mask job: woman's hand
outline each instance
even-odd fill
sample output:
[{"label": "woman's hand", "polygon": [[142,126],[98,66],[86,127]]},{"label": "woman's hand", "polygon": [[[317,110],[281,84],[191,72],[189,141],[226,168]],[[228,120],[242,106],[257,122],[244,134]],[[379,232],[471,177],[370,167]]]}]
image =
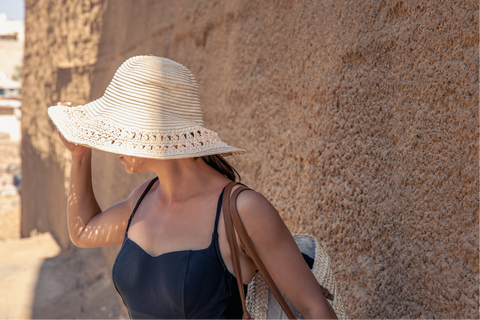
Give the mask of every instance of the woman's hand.
[{"label": "woman's hand", "polygon": [[[72,156],[72,157],[84,155],[86,152],[91,150],[90,148],[67,141],[63,135],[59,132],[58,131],[59,137],[66,148],[71,152]],[[72,103],[71,102],[67,102],[63,103],[58,101],[57,105],[71,107]]]}]

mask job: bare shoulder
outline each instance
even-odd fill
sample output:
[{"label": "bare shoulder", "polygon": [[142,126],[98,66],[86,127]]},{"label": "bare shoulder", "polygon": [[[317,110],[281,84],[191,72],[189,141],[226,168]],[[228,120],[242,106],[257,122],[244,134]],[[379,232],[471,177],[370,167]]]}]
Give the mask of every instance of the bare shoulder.
[{"label": "bare shoulder", "polygon": [[[150,179],[142,183],[132,191],[128,197],[123,201],[126,205],[129,210],[129,212],[132,212],[135,207],[135,206],[145,190],[153,179]],[[159,182],[155,182],[155,184]]]},{"label": "bare shoulder", "polygon": [[237,199],[237,208],[240,216],[251,238],[255,243],[255,239],[263,241],[279,241],[278,237],[291,237],[290,233],[274,206],[261,194],[252,190],[248,190],[240,193]]},{"label": "bare shoulder", "polygon": [[278,215],[277,211],[269,201],[260,193],[256,191],[250,189],[242,192],[238,195],[237,200],[237,207],[240,213],[247,218],[258,219],[267,218],[271,215]]},{"label": "bare shoulder", "polygon": [[[128,205],[130,207],[130,211],[132,211],[143,193],[146,189],[153,179],[149,179],[137,186],[127,198],[125,201]],[[154,182],[157,183],[159,182]]]},{"label": "bare shoulder", "polygon": [[133,210],[134,207],[151,180],[148,180],[140,185],[131,193],[127,199],[113,205],[92,217],[83,230],[76,239],[72,239],[77,246],[86,248],[108,246],[122,243],[127,225],[128,218]]}]

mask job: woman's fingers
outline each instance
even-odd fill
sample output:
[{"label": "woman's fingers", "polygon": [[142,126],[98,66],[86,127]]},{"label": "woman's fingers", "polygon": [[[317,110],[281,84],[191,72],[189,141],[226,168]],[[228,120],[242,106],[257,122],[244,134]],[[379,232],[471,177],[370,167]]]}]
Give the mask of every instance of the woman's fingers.
[{"label": "woman's fingers", "polygon": [[[91,148],[89,148],[84,146],[78,145],[75,143],[70,142],[66,140],[66,138],[62,135],[60,131],[58,131],[58,134],[60,139],[66,148],[71,152],[73,156],[80,155],[87,151]],[[69,102],[58,102],[57,105],[60,106],[64,106],[71,107],[73,103]]]},{"label": "woman's fingers", "polygon": [[63,142],[66,142],[66,140],[63,135],[62,135],[60,131],[58,131],[59,137]]}]

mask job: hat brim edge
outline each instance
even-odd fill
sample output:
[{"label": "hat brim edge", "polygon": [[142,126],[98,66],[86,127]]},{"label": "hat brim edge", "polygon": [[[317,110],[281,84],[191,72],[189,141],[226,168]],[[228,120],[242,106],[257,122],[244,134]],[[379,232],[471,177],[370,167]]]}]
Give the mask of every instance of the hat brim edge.
[{"label": "hat brim edge", "polygon": [[[199,157],[218,154],[223,156],[238,155],[246,153],[246,150],[233,147],[220,140],[221,141],[221,145],[207,149],[201,150],[194,152],[181,153],[165,155],[150,155],[140,152],[134,151],[130,151],[126,149],[122,150],[108,145],[108,143],[101,145],[96,145],[89,143],[75,135],[67,128],[74,126],[73,120],[66,116],[62,109],[66,108],[70,108],[72,107],[60,106],[52,106],[47,109],[47,113],[58,130],[68,142],[74,143],[80,145],[94,149],[110,153],[134,156],[142,158],[159,159],[159,160],[188,158],[195,157]],[[212,130],[197,125],[195,126],[213,132]],[[82,107],[81,105],[76,107]]]}]

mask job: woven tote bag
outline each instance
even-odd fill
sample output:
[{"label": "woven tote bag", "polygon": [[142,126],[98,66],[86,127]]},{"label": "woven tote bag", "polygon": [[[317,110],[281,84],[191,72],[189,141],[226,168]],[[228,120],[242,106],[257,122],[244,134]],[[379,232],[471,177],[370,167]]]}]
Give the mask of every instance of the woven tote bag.
[{"label": "woven tote bag", "polygon": [[[334,297],[333,302],[329,301],[339,319],[349,319],[345,309],[344,304],[337,286],[331,266],[330,258],[314,236],[302,234],[292,234],[301,252],[314,259],[312,271],[319,284],[328,290]],[[258,271],[254,278],[248,287],[246,302],[247,311],[253,319],[289,319],[270,290],[267,283],[262,275]],[[301,316],[284,295],[285,299],[296,317],[300,320]]]}]

